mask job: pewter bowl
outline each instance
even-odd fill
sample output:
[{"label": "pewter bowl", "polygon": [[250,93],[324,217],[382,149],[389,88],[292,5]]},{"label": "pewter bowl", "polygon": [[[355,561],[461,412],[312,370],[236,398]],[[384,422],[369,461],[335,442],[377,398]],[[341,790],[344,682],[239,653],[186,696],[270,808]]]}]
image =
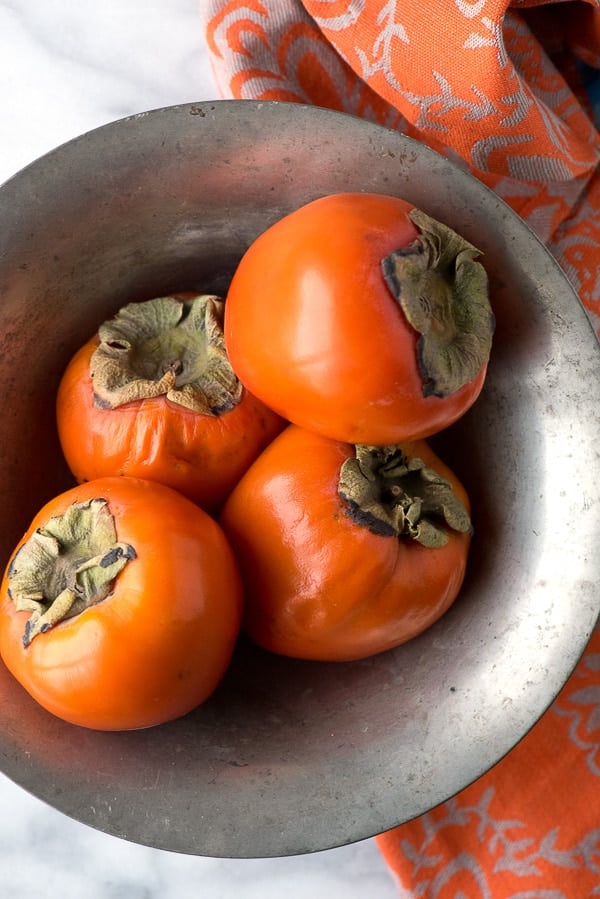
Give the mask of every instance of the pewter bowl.
[{"label": "pewter bowl", "polygon": [[364,662],[326,665],[281,660],[241,642],[230,672],[210,701],[187,717],[155,729],[124,733],[100,733],[69,726],[37,707],[0,664],[0,769],[24,788],[75,819],[131,841],[186,853],[219,857],[271,856],[311,852],[363,839],[425,812],[478,778],[517,743],[551,703],[583,651],[599,612],[600,494],[596,460],[600,439],[600,358],[596,338],[571,287],[549,254],[519,219],[491,192],[445,159],[401,135],[343,114],[291,104],[221,101],[152,111],[103,127],[62,146],[25,169],[0,189],[0,554],[2,567],[37,507],[72,482],[61,458],[54,426],[54,395],[62,370],[73,351],[124,302],[183,288],[225,292],[234,266],[249,242],[275,219],[314,197],[344,189],[399,194],[454,227],[484,251],[498,324],[487,383],[477,406],[437,444],[471,492],[476,530],[467,580],[459,600],[437,625],[407,645]]}]

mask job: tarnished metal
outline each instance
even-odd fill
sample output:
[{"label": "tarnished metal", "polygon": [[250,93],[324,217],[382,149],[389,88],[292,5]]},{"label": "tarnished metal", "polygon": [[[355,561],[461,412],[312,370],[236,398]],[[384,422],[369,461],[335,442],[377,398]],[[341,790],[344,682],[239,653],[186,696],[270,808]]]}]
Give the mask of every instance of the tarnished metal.
[{"label": "tarnished metal", "polygon": [[595,336],[576,297],[556,263],[521,221],[491,192],[448,161],[404,136],[343,114],[292,104],[223,101],[176,107],[138,115],[80,137],[37,161],[0,188],[0,550],[2,565],[41,503],[70,483],[54,430],[54,396],[61,373],[72,352],[121,304],[178,289],[224,293],[235,264],[252,239],[275,219],[316,196],[347,189],[399,194],[450,225],[483,250],[498,323],[486,387],[474,410],[435,443],[443,457],[457,470],[472,496],[475,533],[466,586],[452,610],[423,636],[394,651],[363,662],[325,665],[279,659],[242,643],[227,677],[212,699],[194,713],[165,727],[120,734],[98,733],[66,725],[37,706],[0,665],[0,768],[26,789],[77,820],[133,841],[192,854],[234,857],[269,856],[308,852],[362,839],[426,811],[477,778],[518,742],[556,695],[584,649],[599,611],[600,502],[597,455],[600,444],[600,356]]}]

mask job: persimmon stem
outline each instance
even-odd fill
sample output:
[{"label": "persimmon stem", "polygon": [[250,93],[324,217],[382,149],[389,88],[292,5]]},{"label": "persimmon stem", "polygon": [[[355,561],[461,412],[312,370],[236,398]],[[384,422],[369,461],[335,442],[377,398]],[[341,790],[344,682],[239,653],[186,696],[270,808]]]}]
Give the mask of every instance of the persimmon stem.
[{"label": "persimmon stem", "polygon": [[27,648],[35,637],[46,632],[61,621],[76,615],[110,595],[117,575],[137,554],[131,545],[117,541],[115,522],[105,499],[95,498],[86,502],[73,504],[61,515],[50,518],[44,526],[37,529],[15,554],[8,571],[8,593],[18,611],[27,611],[31,613],[25,625],[23,644]]},{"label": "persimmon stem", "polygon": [[70,611],[77,597],[76,591],[69,587],[63,590],[50,604],[46,606],[45,611],[40,610],[45,606],[42,601],[36,604],[38,606],[32,613],[25,626],[23,637],[23,644],[26,648],[36,636],[47,631],[64,618],[68,617]]},{"label": "persimmon stem", "polygon": [[448,539],[448,529],[470,534],[472,527],[468,512],[454,492],[451,484],[419,458],[406,456],[400,445],[376,446],[356,445],[355,456],[346,459],[341,468],[338,493],[348,504],[348,512],[355,522],[382,536],[412,539],[429,548],[444,546]]},{"label": "persimmon stem", "polygon": [[199,295],[188,299],[161,297],[143,302],[126,304],[112,320],[103,323],[98,330],[99,344],[92,356],[90,367],[96,405],[102,408],[112,409],[131,402],[161,396],[190,410],[208,415],[218,415],[233,408],[241,398],[242,386],[229,363],[222,328],[224,301],[216,295]]},{"label": "persimmon stem", "polygon": [[408,214],[421,233],[412,245],[390,254],[382,260],[382,272],[388,288],[401,307],[409,323],[420,335],[418,342],[418,362],[423,384],[423,395],[442,397],[449,396],[474,379],[489,359],[495,322],[489,299],[488,278],[484,266],[477,261],[480,251],[447,226],[415,209]]}]

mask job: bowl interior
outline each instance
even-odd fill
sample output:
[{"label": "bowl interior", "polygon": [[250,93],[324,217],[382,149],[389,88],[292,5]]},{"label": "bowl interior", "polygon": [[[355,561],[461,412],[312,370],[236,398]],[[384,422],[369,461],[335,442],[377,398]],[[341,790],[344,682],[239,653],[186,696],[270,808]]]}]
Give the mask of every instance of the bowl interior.
[{"label": "bowl interior", "polygon": [[223,101],[156,110],[93,131],[45,156],[0,188],[0,413],[4,433],[0,448],[0,564],[4,564],[36,510],[72,482],[61,456],[53,419],[57,384],[70,355],[123,303],[185,288],[225,293],[233,268],[253,238],[283,214],[317,196],[347,189],[399,194],[460,231],[484,252],[498,325],[487,382],[482,397],[462,421],[435,440],[440,453],[456,470],[472,495],[476,530],[467,579],[459,600],[437,625],[405,646],[363,662],[329,665],[282,660],[241,642],[231,669],[210,701],[183,719],[152,730],[118,734],[97,733],[69,726],[39,709],[0,664],[0,768],[19,784],[68,815],[114,835],[161,848],[202,855],[236,857],[286,855],[323,849],[364,838],[421,814],[469,784],[515,745],[555,697],[584,648],[598,614],[599,490],[594,468],[600,439],[600,362],[595,335],[562,272],[530,231],[495,195],[443,158],[403,136],[346,115],[290,104]]}]

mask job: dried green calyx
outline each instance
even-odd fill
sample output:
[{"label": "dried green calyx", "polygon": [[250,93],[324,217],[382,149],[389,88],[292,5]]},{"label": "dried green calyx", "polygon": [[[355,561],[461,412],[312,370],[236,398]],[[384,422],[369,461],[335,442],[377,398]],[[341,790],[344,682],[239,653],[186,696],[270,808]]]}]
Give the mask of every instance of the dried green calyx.
[{"label": "dried green calyx", "polygon": [[441,547],[448,542],[448,529],[469,534],[472,529],[469,515],[463,504],[454,492],[452,485],[419,458],[407,456],[399,445],[375,446],[356,445],[355,456],[345,460],[341,468],[338,493],[349,504],[349,513],[355,521],[378,535],[410,538],[429,548]]},{"label": "dried green calyx", "polygon": [[118,542],[114,520],[105,499],[97,498],[86,502],[73,504],[61,515],[52,518],[42,527],[37,529],[15,554],[8,572],[8,592],[17,610],[31,612],[23,636],[23,643],[26,648],[35,637],[47,631],[63,619],[72,617],[104,599],[111,593],[116,576],[136,555],[134,548],[128,544]]},{"label": "dried green calyx", "polygon": [[415,209],[408,215],[421,233],[411,246],[392,253],[382,260],[383,276],[390,291],[401,307],[409,323],[420,335],[418,343],[418,362],[423,382],[423,395],[449,396],[474,379],[489,359],[495,322],[490,304],[487,274],[482,264],[477,261],[480,251],[447,226]]},{"label": "dried green calyx", "polygon": [[241,398],[242,386],[231,366],[226,352],[222,325],[224,301],[215,295],[199,295],[189,299],[163,297],[124,306],[114,318],[101,325],[98,331],[99,343],[91,358],[90,368],[96,404],[103,408],[112,409],[130,402],[161,396],[190,410],[209,415],[222,414],[235,406]]}]

